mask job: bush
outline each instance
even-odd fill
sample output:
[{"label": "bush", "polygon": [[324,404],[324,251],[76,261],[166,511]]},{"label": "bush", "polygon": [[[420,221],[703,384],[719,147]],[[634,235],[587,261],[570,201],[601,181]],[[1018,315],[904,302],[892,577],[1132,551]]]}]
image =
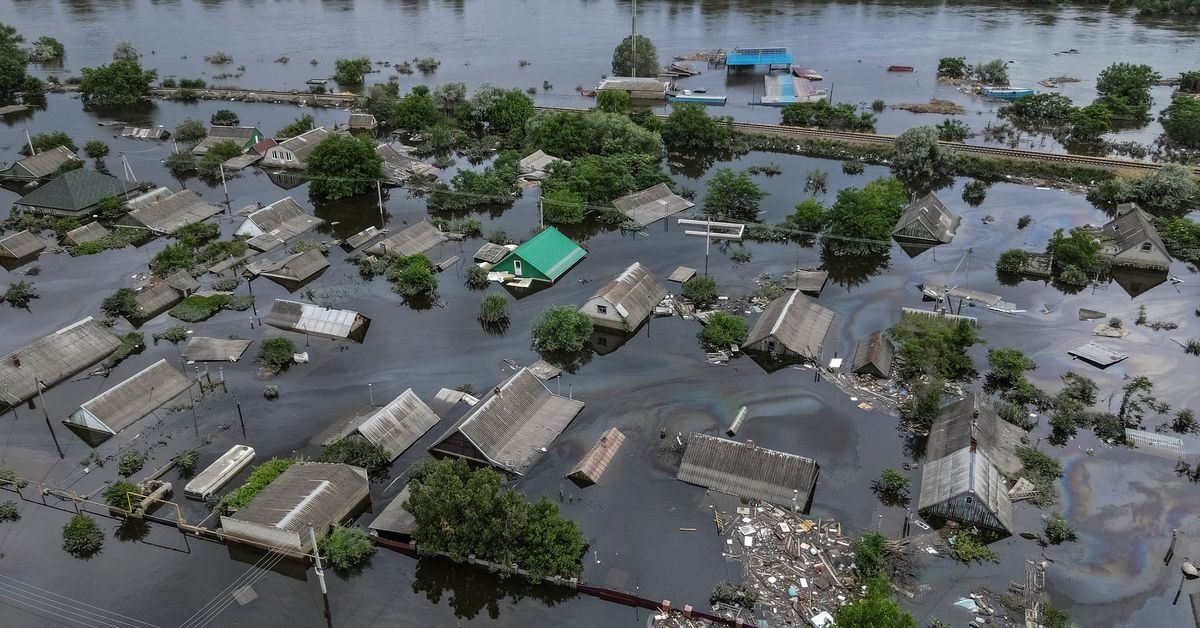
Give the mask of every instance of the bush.
[{"label": "bush", "polygon": [[966,532],[959,532],[955,538],[951,554],[954,559],[966,564],[974,562],[984,562],[999,563],[999,554],[985,545],[974,536]]},{"label": "bush", "polygon": [[273,384],[268,384],[264,386],[263,393],[263,397],[269,400],[273,400],[279,398],[279,390],[277,385]]},{"label": "bush", "polygon": [[107,370],[111,370],[132,355],[140,354],[145,348],[144,341],[144,335],[139,332],[131,332],[122,337],[119,347],[102,362],[102,367]]},{"label": "bush", "polygon": [[416,69],[424,74],[429,74],[435,72],[442,62],[433,57],[424,57],[426,58],[421,58],[415,61],[415,65]]},{"label": "bush", "polygon": [[987,183],[978,180],[974,180],[965,185],[962,192],[962,197],[964,201],[973,206],[978,206],[985,200],[988,188]]},{"label": "bush", "polygon": [[706,276],[695,277],[683,284],[681,292],[683,297],[693,303],[698,310],[706,308],[716,302],[718,294],[717,285],[714,278]]},{"label": "bush", "polygon": [[361,85],[365,74],[371,71],[371,64],[369,58],[365,57],[351,59],[337,59],[335,62],[335,72],[332,78],[340,85],[346,86],[357,85]]},{"label": "bush", "polygon": [[228,309],[238,311],[245,311],[253,305],[254,296],[232,296],[224,294],[214,294],[209,296],[193,295],[186,298],[168,312],[169,316],[185,322],[200,322],[208,319],[223,309]]},{"label": "bush", "polygon": [[109,154],[110,150],[107,144],[102,140],[89,140],[84,147],[84,153],[89,158],[98,160],[101,159]]},{"label": "bush", "polygon": [[275,136],[279,139],[290,138],[301,134],[314,128],[315,124],[315,120],[311,114],[303,114],[281,129]]},{"label": "bush", "polygon": [[33,284],[26,282],[22,280],[9,285],[4,294],[0,296],[0,301],[7,302],[12,308],[27,308],[30,302],[35,299],[40,297]]},{"label": "bush", "polygon": [[939,139],[943,141],[958,142],[962,142],[971,136],[971,129],[967,124],[957,119],[950,118],[934,126],[937,130]]},{"label": "bush", "polygon": [[1060,513],[1053,513],[1044,520],[1044,532],[1046,540],[1049,544],[1057,545],[1066,542],[1073,542],[1077,540],[1077,535],[1068,522]]},{"label": "bush", "polygon": [[94,518],[85,514],[75,514],[63,528],[63,549],[73,556],[79,558],[88,558],[99,552],[103,548],[104,535]]},{"label": "bush", "polygon": [[0,468],[0,487],[12,486],[19,489],[25,487],[28,483],[23,479],[18,479],[18,476],[12,470]]},{"label": "bush", "polygon": [[212,288],[214,291],[225,292],[232,292],[240,285],[241,279],[236,274],[229,276],[219,278],[212,283]]},{"label": "bush", "polygon": [[374,140],[363,136],[331,135],[319,143],[311,152],[305,162],[307,173],[312,179],[310,186],[310,194],[318,198],[334,200],[360,194],[373,187],[372,182],[381,179],[382,158],[375,152]]},{"label": "bush", "polygon": [[593,325],[590,318],[572,306],[555,306],[544,311],[532,328],[533,347],[542,352],[561,352],[574,353],[584,349],[593,332]]},{"label": "bush", "polygon": [[74,152],[79,149],[66,132],[56,131],[54,132],[36,134],[31,137],[29,142],[24,143],[19,150],[19,154],[26,156],[30,156],[31,154],[29,145],[32,144],[35,151],[39,154],[48,150],[61,146],[65,147]]},{"label": "bush", "polygon": [[120,288],[113,294],[103,300],[101,306],[102,311],[110,318],[127,317],[136,317],[140,312],[140,308],[137,303],[136,298],[137,293],[133,290],[129,288]]},{"label": "bush", "polygon": [[911,479],[895,469],[891,468],[887,468],[881,472],[880,478],[874,481],[872,485],[872,491],[883,498],[898,499],[908,493],[911,482]]},{"label": "bush", "polygon": [[198,465],[198,453],[192,449],[188,449],[177,454],[171,458],[171,460],[182,479],[189,479],[194,476]]},{"label": "bush", "polygon": [[1027,252],[1019,249],[1010,249],[999,256],[996,267],[998,271],[1008,273],[1016,274],[1022,272],[1031,257]]},{"label": "bush", "polygon": [[485,297],[481,302],[478,318],[482,323],[489,324],[497,324],[508,320],[508,301],[505,296],[498,294],[492,294]]},{"label": "bush", "polygon": [[185,151],[174,152],[167,156],[163,161],[164,165],[173,176],[181,179],[196,171],[197,167],[197,163],[195,158],[190,151]]},{"label": "bush", "polygon": [[123,477],[129,477],[143,469],[146,459],[143,453],[131,450],[124,453],[118,459],[118,474]]},{"label": "bush", "polygon": [[352,435],[340,439],[324,447],[319,461],[329,463],[342,463],[365,468],[372,479],[380,479],[387,476],[392,459],[386,450],[380,445],[367,440],[360,436]]},{"label": "bush", "polygon": [[488,279],[488,272],[477,265],[472,265],[467,268],[465,280],[466,286],[472,290],[482,290],[487,288],[490,283]]},{"label": "bush", "polygon": [[334,527],[330,533],[320,540],[318,544],[322,556],[335,570],[346,571],[357,569],[366,563],[375,551],[375,547],[367,533],[358,528],[347,528],[339,525]]},{"label": "bush", "polygon": [[1032,223],[1032,216],[1027,214],[1020,217],[1017,222],[1017,226],[1019,230],[1023,230]]},{"label": "bush", "polygon": [[256,363],[265,367],[278,370],[284,368],[292,363],[296,348],[294,343],[290,339],[282,337],[272,337],[263,340],[260,344],[260,348],[256,357]]},{"label": "bush", "polygon": [[872,102],[871,107],[872,111],[878,113],[883,112],[886,108],[886,102],[882,99],[877,99]]},{"label": "bush", "polygon": [[207,129],[202,121],[194,119],[189,117],[175,127],[173,137],[180,142],[191,143],[196,143],[207,136]]},{"label": "bush", "polygon": [[150,268],[158,277],[166,277],[180,270],[189,270],[196,265],[195,250],[186,244],[180,242],[168,245],[156,254],[150,263]]},{"label": "bush", "polygon": [[1018,446],[1016,452],[1023,465],[1021,474],[1032,482],[1038,490],[1038,494],[1029,500],[1036,505],[1042,506],[1052,504],[1057,500],[1057,494],[1054,485],[1062,475],[1062,468],[1059,462],[1041,451],[1028,446]]},{"label": "bush", "polygon": [[704,106],[696,103],[676,103],[663,126],[662,137],[667,146],[675,150],[714,150],[728,148],[733,137],[732,117],[711,117]]},{"label": "bush", "polygon": [[868,578],[885,574],[886,565],[885,550],[886,537],[879,533],[865,533],[859,540],[855,547],[854,558],[854,563],[859,573]]},{"label": "bush", "polygon": [[21,516],[16,501],[8,500],[0,504],[0,522],[14,522],[20,520]]},{"label": "bush", "polygon": [[556,190],[543,196],[542,209],[545,222],[561,224],[575,224],[583,221],[585,213],[582,196],[568,190]]},{"label": "bush", "polygon": [[155,333],[151,336],[156,346],[159,340],[166,340],[173,344],[177,344],[186,340],[188,335],[186,327],[182,325],[174,325],[165,330],[161,333]]},{"label": "bush", "polygon": [[870,112],[859,112],[856,105],[847,103],[832,104],[827,100],[823,99],[818,101],[794,103],[784,106],[781,111],[782,125],[812,127],[867,132],[874,132],[876,117]]},{"label": "bush", "polygon": [[118,480],[109,485],[103,492],[104,499],[106,504],[111,507],[127,511],[131,510],[130,506],[134,506],[141,500],[128,495],[128,493],[140,494],[140,490],[137,485],[127,481],[122,480]]},{"label": "bush", "polygon": [[841,169],[844,174],[851,175],[860,175],[865,171],[865,167],[861,160],[854,159],[842,161]]},{"label": "bush", "polygon": [[218,225],[213,223],[198,222],[185,225],[176,230],[172,235],[177,239],[179,243],[190,248],[197,248],[209,241],[216,239],[220,234]]},{"label": "bush", "polygon": [[970,70],[965,57],[944,57],[939,60],[937,71],[937,76],[958,79],[966,78]]},{"label": "bush", "polygon": [[217,126],[236,126],[240,124],[240,118],[236,113],[228,109],[220,109],[210,116],[210,124]]},{"label": "bush", "polygon": [[973,345],[982,342],[975,327],[965,320],[955,322],[919,314],[904,314],[899,322],[889,329],[889,336],[898,343],[897,353],[901,359],[900,376],[907,381],[917,381],[922,375],[933,374],[950,381],[966,380],[975,376],[976,372],[967,351]]},{"label": "bush", "polygon": [[218,509],[225,507],[235,510],[246,507],[258,493],[299,460],[291,458],[273,458],[255,468],[250,474],[245,483],[225,496],[218,505]]},{"label": "bush", "polygon": [[432,262],[422,254],[417,254],[410,256],[397,256],[393,258],[389,265],[386,276],[394,291],[401,295],[407,300],[423,299],[428,300],[435,300],[438,295],[438,281],[433,272]]},{"label": "bush", "polygon": [[747,333],[746,321],[742,317],[721,312],[715,312],[708,319],[698,337],[705,348],[717,350],[726,350],[733,346],[739,346],[745,340]]}]

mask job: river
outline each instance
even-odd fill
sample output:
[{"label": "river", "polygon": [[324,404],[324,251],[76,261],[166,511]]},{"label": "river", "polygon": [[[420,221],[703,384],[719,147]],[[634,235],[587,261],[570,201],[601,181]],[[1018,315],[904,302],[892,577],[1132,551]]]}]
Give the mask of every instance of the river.
[{"label": "river", "polygon": [[[742,404],[754,411],[739,437],[815,458],[823,468],[811,515],[842,518],[848,531],[898,531],[903,510],[881,507],[868,490],[870,480],[907,460],[893,417],[860,409],[840,389],[793,368],[769,374],[745,357],[723,367],[705,364],[695,339],[697,324],[677,318],[658,319],[615,352],[594,356],[562,381],[563,389],[589,405],[517,486],[531,496],[563,497],[563,513],[579,522],[593,551],[585,559],[585,581],[701,606],[715,582],[739,576],[740,564],[723,560],[717,537],[678,529],[712,530],[708,495],[674,479],[678,459],[659,438],[659,432],[720,431]],[[556,88],[537,97],[540,104],[588,105],[571,91],[607,72],[609,50],[627,26],[628,5],[603,2],[481,2],[130,2],[13,2],[0,15],[31,38],[48,33],[67,43],[69,70],[103,61],[117,39],[131,38],[163,76],[216,72],[198,59],[221,48],[248,67],[239,84],[258,87],[296,86],[343,54],[398,59],[435,55],[444,61],[435,76],[400,80],[532,86],[551,79]],[[474,319],[479,296],[461,285],[461,265],[438,276],[446,307],[417,312],[403,305],[381,279],[363,283],[337,247],[331,250],[332,268],[310,286],[314,295],[374,319],[364,345],[311,341],[310,361],[276,378],[282,396],[268,403],[249,360],[223,367],[231,394],[215,393],[195,409],[147,420],[96,450],[105,456],[127,445],[151,446],[156,467],[182,448],[200,446],[202,465],[238,441],[253,444],[261,457],[320,451],[310,441],[336,418],[368,402],[368,383],[378,403],[411,387],[426,400],[440,387],[467,383],[484,390],[510,373],[504,359],[532,362],[527,329],[548,305],[576,304],[635,259],[664,277],[678,264],[703,267],[703,241],[659,224],[636,236],[587,225],[565,230],[589,249],[589,257],[557,285],[513,303],[508,334],[489,336]],[[964,221],[953,243],[911,258],[897,246],[865,268],[823,259],[819,247],[752,243],[753,261],[739,268],[717,247],[709,264],[725,295],[752,291],[756,275],[825,263],[834,275],[819,301],[839,314],[830,343],[844,356],[858,338],[894,321],[901,306],[924,307],[915,284],[963,264],[961,284],[1001,294],[1028,312],[1013,317],[977,308],[989,344],[1021,348],[1039,364],[1031,379],[1051,389],[1069,368],[1095,378],[1105,399],[1131,375],[1150,375],[1174,407],[1200,407],[1200,392],[1187,381],[1194,364],[1170,339],[1200,336],[1194,310],[1200,278],[1182,263],[1171,268],[1185,283],[1160,285],[1134,299],[1115,283],[1069,295],[1039,281],[1004,286],[991,270],[999,253],[1012,246],[1040,248],[1056,227],[1103,222],[1107,217],[1075,193],[998,182],[979,208],[961,202],[962,179],[938,194]],[[927,71],[905,76],[885,74],[881,66],[902,62],[928,69],[944,54],[1013,58],[1014,76],[1093,75],[1108,62],[1131,57],[1163,64],[1195,62],[1175,51],[1195,31],[1109,12],[967,6],[642,2],[638,30],[652,36],[663,55],[738,44],[788,44],[833,80],[847,100],[870,102],[885,84],[896,100],[918,101],[943,92]],[[1051,453],[1065,462],[1062,508],[1082,536],[1074,545],[1049,548],[1048,593],[1082,625],[1184,625],[1188,600],[1171,606],[1178,573],[1159,562],[1173,527],[1191,531],[1199,514],[1194,486],[1174,476],[1171,462],[1107,446],[1083,434]],[[119,541],[110,520],[104,553],[86,562],[71,559],[57,547],[68,513],[33,500],[21,503],[22,521],[0,525],[2,575],[157,625],[177,625],[249,568],[233,552],[156,525],[140,543]],[[330,578],[334,625],[639,625],[646,615],[585,597],[501,583],[477,570],[379,552],[361,574]],[[114,138],[108,120],[172,128],[186,116],[204,119],[225,105],[271,134],[302,111],[294,106],[163,102],[135,112],[85,113],[71,96],[51,95],[46,109],[0,126],[0,150],[11,156],[29,131],[65,130],[78,142],[104,138],[113,149],[108,168],[119,172],[122,152],[139,178],[178,187],[160,163],[170,145]],[[31,279],[19,269],[0,277],[0,285],[28,278],[42,293],[28,311],[0,308],[0,354],[87,315],[98,315],[97,302],[132,279],[167,242],[80,258],[48,250]],[[0,463],[23,474],[90,492],[112,478],[113,464],[86,473],[80,462],[92,450],[57,423],[81,403],[160,358],[178,361],[174,347],[164,342],[125,362],[106,380],[80,376],[46,391],[45,404],[66,455],[59,461],[38,406],[6,415]],[[1043,548],[1016,536],[998,543],[1002,564],[968,567],[931,558],[921,579],[934,589],[908,604],[919,618],[938,617],[955,626],[970,618],[949,604],[978,586],[1001,592]],[[255,584],[259,600],[227,608],[217,621],[234,626],[326,626],[312,571],[303,579],[273,573]],[[829,172],[828,203],[836,191],[887,174],[877,166],[858,176],[843,175],[835,161],[757,152],[715,167],[780,164],[785,176],[756,178],[766,192],[763,220],[778,223],[803,196],[796,182],[814,168]],[[1134,328],[1132,358],[1102,372],[1071,361],[1064,351],[1090,340],[1091,323],[1076,320],[1080,306],[1132,321],[1143,304],[1152,319],[1175,319],[1181,328],[1170,333]],[[595,487],[580,490],[562,477],[602,431],[616,425],[628,436],[621,458]],[[381,219],[371,198],[317,206],[324,237],[349,235]],[[228,183],[232,208],[291,195],[310,208],[304,185],[283,191],[259,171],[248,171]],[[498,228],[523,236],[536,227],[536,192],[527,192],[509,211],[481,215],[485,232]],[[74,625],[62,600],[31,609],[8,599],[4,615],[20,626]],[[246,313],[226,312],[193,327],[205,336],[262,338],[264,331]],[[395,189],[386,201],[386,222],[393,230],[426,216],[424,202]],[[1023,504],[1014,508],[1018,530],[1040,531],[1042,511]],[[445,426],[436,427],[395,463],[395,474],[420,457]],[[268,282],[254,282],[260,313],[286,291]],[[479,238],[430,251],[436,261],[454,254],[470,258]],[[892,133],[914,123],[912,113],[888,111],[879,130]],[[743,119],[772,120],[775,111],[735,105],[724,111]],[[700,191],[711,170],[675,174],[678,183]],[[190,180],[186,184],[214,203],[224,200],[222,188]],[[386,482],[372,486],[376,512],[398,492]],[[175,322],[162,315],[141,328],[149,336]],[[345,111],[319,110],[317,124],[341,122]],[[203,507],[180,499],[191,522],[204,518]],[[243,441],[232,394],[241,402],[248,435]],[[218,221],[227,236],[239,223],[225,215]],[[1036,219],[1018,231],[1015,217],[1028,213]],[[1075,47],[1087,54],[1054,56],[1054,51]],[[0,189],[0,208],[18,197]],[[981,367],[985,349],[971,351]]]}]

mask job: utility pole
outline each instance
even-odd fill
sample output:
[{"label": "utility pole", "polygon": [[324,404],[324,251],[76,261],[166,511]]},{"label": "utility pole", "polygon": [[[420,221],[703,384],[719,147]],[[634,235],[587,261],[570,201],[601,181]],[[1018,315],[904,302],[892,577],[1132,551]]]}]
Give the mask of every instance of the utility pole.
[{"label": "utility pole", "polygon": [[221,180],[227,206],[230,202],[230,200],[226,180],[225,174],[223,164],[219,164],[219,168]]},{"label": "utility pole", "polygon": [[384,217],[384,207],[382,198],[381,185],[380,181],[376,180],[377,193],[378,205],[380,216],[380,222],[381,220],[380,229],[384,228],[385,224]]},{"label": "utility pole", "polygon": [[315,561],[315,570],[319,580],[322,593],[324,598],[327,621],[331,623],[331,616],[329,598],[324,576],[324,572],[318,547],[317,539],[313,525],[309,523],[309,534]]},{"label": "utility pole", "polygon": [[543,203],[544,197],[539,194],[538,203],[538,207],[539,229],[544,229],[544,214]]},{"label": "utility pole", "polygon": [[37,154],[31,139],[28,129],[25,129],[26,136],[28,145],[30,149],[30,155],[32,156]]},{"label": "utility pole", "polygon": [[65,459],[65,457],[52,426],[42,392],[42,384],[39,380],[35,379],[35,386],[38,392],[39,402],[42,406],[47,426],[52,436],[53,441],[60,456],[60,459]]},{"label": "utility pole", "polygon": [[637,50],[636,27],[636,0],[633,0],[631,18],[631,40],[632,48],[631,71],[631,76],[636,77],[638,76],[637,62]]}]

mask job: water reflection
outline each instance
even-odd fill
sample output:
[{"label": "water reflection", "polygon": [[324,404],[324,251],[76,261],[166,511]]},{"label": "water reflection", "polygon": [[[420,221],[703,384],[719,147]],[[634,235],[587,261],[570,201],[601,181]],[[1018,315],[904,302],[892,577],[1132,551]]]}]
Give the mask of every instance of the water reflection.
[{"label": "water reflection", "polygon": [[821,253],[822,267],[828,271],[830,280],[843,287],[850,288],[865,284],[874,276],[886,270],[890,264],[890,254],[867,256],[838,256],[831,253],[828,247],[823,247]]},{"label": "water reflection", "polygon": [[447,602],[457,618],[471,620],[485,612],[488,618],[495,620],[501,616],[501,602],[507,600],[509,604],[514,605],[527,598],[537,600],[550,607],[578,596],[570,588],[545,585],[533,585],[520,576],[504,578],[481,567],[460,565],[441,558],[423,557],[417,564],[412,587],[414,593],[423,593],[428,601],[435,605],[441,603],[443,596],[448,596]]}]

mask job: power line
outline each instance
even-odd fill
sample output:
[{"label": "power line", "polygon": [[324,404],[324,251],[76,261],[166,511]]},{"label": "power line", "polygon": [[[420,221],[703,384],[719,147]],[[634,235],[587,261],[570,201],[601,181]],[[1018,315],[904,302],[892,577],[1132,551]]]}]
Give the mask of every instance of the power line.
[{"label": "power line", "polygon": [[282,541],[267,550],[266,554],[228,585],[182,623],[181,627],[190,625],[194,620],[199,621],[198,617],[208,614],[210,606],[217,603],[238,587],[241,581],[257,569],[264,569],[268,571],[286,555],[278,551],[286,546],[286,541]]},{"label": "power line", "polygon": [[[219,606],[211,609],[205,613],[206,617],[197,618],[197,623],[192,624],[192,628],[202,628],[218,617],[223,611],[236,600],[232,591],[230,593],[224,594],[220,597],[229,596],[221,602]],[[276,552],[273,559],[269,564],[264,564],[257,573],[248,580],[242,583],[238,588],[244,588],[249,587],[256,583],[270,573],[271,569],[285,558],[286,554]],[[187,626],[186,622],[181,627]]]},{"label": "power line", "polygon": [[[65,596],[4,576],[0,576],[15,583],[0,582],[0,595],[4,595],[7,599],[62,617],[64,616],[50,609],[62,611],[78,618],[72,620],[88,625],[100,625],[115,628],[158,628],[157,626]],[[28,587],[50,595],[44,595],[20,587]]]}]

